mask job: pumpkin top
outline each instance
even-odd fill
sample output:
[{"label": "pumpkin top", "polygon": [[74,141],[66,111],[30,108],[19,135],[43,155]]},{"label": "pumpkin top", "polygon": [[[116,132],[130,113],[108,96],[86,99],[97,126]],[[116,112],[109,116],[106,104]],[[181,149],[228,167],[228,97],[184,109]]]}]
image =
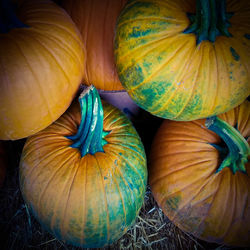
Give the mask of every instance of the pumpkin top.
[{"label": "pumpkin top", "polygon": [[183,33],[195,33],[197,37],[197,44],[205,40],[209,41],[214,42],[218,35],[223,35],[229,37],[231,36],[227,28],[230,26],[229,19],[234,14],[230,13],[226,13],[226,0],[215,1],[217,0],[196,0],[196,14],[189,14],[188,16],[190,20],[191,24]]},{"label": "pumpkin top", "polygon": [[94,154],[97,152],[103,152],[103,147],[107,142],[103,139],[109,132],[103,131],[103,109],[100,97],[98,93],[96,88],[92,85],[83,90],[79,98],[79,101],[81,109],[81,121],[77,133],[73,136],[69,136],[66,138],[73,140],[74,142],[71,147],[80,149],[82,157],[86,155],[87,153]]}]

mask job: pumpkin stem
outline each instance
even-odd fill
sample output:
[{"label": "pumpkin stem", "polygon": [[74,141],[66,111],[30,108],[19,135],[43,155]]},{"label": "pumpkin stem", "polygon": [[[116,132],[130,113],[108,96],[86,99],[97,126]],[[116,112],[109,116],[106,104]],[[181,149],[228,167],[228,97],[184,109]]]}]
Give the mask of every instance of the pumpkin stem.
[{"label": "pumpkin stem", "polygon": [[9,0],[1,0],[0,3],[0,33],[8,33],[11,29],[18,28],[28,28],[29,26],[21,22],[17,17],[15,12],[16,8],[16,6]]},{"label": "pumpkin stem", "polygon": [[232,14],[230,13],[226,13],[226,0],[196,0],[196,14],[188,14],[189,19],[191,24],[188,28],[183,31],[187,34],[191,33],[195,33],[197,37],[197,44],[205,40],[212,41],[210,42],[215,42],[217,36],[222,35],[229,37],[231,36],[228,30],[230,24],[228,20],[231,18]]},{"label": "pumpkin stem", "polygon": [[93,155],[97,152],[104,152],[103,147],[108,142],[103,138],[110,132],[103,131],[103,109],[101,100],[97,90],[92,84],[84,90],[80,95],[79,100],[81,111],[81,121],[76,134],[72,136],[68,136],[67,138],[73,141],[72,148],[79,148],[81,152],[82,157],[89,153]]},{"label": "pumpkin stem", "polygon": [[229,124],[221,119],[215,116],[208,118],[207,119],[205,124],[207,128],[214,132],[221,137],[221,139],[225,142],[228,149],[228,152],[226,156],[219,167],[216,172],[220,172],[223,168],[228,167],[232,170],[233,174],[234,174],[238,171],[242,172],[246,174],[247,174],[246,170],[245,165],[248,161],[248,158],[250,154],[250,148],[248,143],[245,138],[241,135],[239,131]]}]

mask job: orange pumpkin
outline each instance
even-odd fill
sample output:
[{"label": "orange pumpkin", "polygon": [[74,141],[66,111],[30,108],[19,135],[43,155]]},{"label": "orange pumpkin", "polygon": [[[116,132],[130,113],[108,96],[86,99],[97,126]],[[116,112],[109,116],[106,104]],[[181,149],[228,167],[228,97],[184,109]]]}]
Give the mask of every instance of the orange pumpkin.
[{"label": "orange pumpkin", "polygon": [[66,0],[61,2],[63,7],[68,12],[79,29],[86,47],[87,55],[87,59],[86,68],[84,76],[84,84],[90,85],[94,84],[97,89],[112,91],[115,90],[123,90],[123,88],[118,77],[114,61],[113,44],[116,20],[127,0],[90,0],[92,1],[84,0]]},{"label": "orange pumpkin", "polygon": [[143,145],[137,133],[132,124],[122,112],[107,103],[103,103],[103,109],[97,90],[91,86],[85,90],[80,97],[81,110],[76,102],[67,112],[49,127],[28,138],[24,146],[20,164],[20,185],[23,196],[28,206],[42,225],[57,237],[71,244],[84,247],[100,247],[110,244],[121,237],[134,222],[143,202],[147,181],[146,159]]},{"label": "orange pumpkin", "polygon": [[65,11],[50,0],[24,0],[18,7],[16,11],[18,19],[14,15],[14,11],[5,15],[11,18],[4,20],[0,34],[0,109],[0,139],[5,140],[14,140],[26,137],[35,133],[45,128],[62,115],[68,107],[77,91],[83,76],[85,57],[84,47],[79,33],[75,25],[69,16]]},{"label": "orange pumpkin", "polygon": [[250,125],[250,102],[246,101],[234,109],[216,117],[187,122],[180,122],[165,120],[162,124],[155,137],[152,146],[150,157],[149,182],[155,199],[166,215],[179,227],[183,230],[192,234],[201,239],[222,244],[238,246],[250,246],[250,239],[249,235],[250,227],[250,165],[249,161],[250,151],[249,147]]},{"label": "orange pumpkin", "polygon": [[3,184],[5,179],[6,173],[6,167],[7,161],[6,152],[4,148],[4,142],[2,141],[0,141],[0,186],[1,188]]}]

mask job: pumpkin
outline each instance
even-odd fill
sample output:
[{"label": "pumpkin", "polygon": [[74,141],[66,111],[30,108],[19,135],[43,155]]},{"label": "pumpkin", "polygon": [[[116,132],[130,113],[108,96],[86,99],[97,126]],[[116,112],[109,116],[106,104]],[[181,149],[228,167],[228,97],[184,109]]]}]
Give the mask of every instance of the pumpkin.
[{"label": "pumpkin", "polygon": [[84,247],[100,247],[110,244],[119,239],[134,222],[143,203],[147,180],[147,172],[145,151],[140,138],[129,119],[118,109],[105,102],[102,104],[97,90],[92,85],[83,91],[79,98],[81,109],[74,103],[66,113],[50,126],[27,139],[23,149],[20,164],[20,185],[23,196],[29,208],[42,225],[58,238],[69,244]]},{"label": "pumpkin", "polygon": [[6,173],[7,158],[6,153],[5,146],[3,141],[0,141],[0,187],[2,187],[5,179]]},{"label": "pumpkin", "polygon": [[15,9],[9,6],[7,1],[1,1],[3,9],[7,12],[6,16],[1,16],[0,47],[0,129],[0,139],[5,140],[14,140],[27,137],[45,128],[62,115],[66,111],[77,91],[81,82],[83,76],[85,52],[81,37],[75,25],[69,16],[65,11],[50,0],[23,0],[16,10],[17,16],[15,16]]},{"label": "pumpkin", "polygon": [[84,84],[90,85],[94,84],[97,89],[105,90],[109,91],[124,90],[123,86],[122,86],[118,77],[115,65],[113,48],[114,44],[113,39],[114,41],[115,26],[117,18],[126,2],[126,0],[90,0],[92,1],[84,0],[62,0],[62,6],[70,15],[73,20],[76,24],[82,36],[86,49],[86,55],[87,59],[86,68],[84,76]]},{"label": "pumpkin", "polygon": [[205,119],[183,122],[164,120],[154,138],[150,153],[149,182],[155,199],[169,219],[181,229],[201,239],[222,244],[236,246],[250,246],[250,240],[249,236],[250,226],[250,164],[249,160],[250,154],[249,144],[250,128],[250,101],[245,101],[239,106],[223,114]]},{"label": "pumpkin", "polygon": [[250,63],[249,59],[250,55],[250,2],[242,0],[237,1],[233,0],[224,1],[206,0],[133,0],[128,2],[122,11],[117,22],[115,40],[115,60],[119,77],[122,84],[134,101],[142,108],[154,115],[167,119],[182,121],[187,121],[204,118],[226,112],[242,103],[250,93]]}]

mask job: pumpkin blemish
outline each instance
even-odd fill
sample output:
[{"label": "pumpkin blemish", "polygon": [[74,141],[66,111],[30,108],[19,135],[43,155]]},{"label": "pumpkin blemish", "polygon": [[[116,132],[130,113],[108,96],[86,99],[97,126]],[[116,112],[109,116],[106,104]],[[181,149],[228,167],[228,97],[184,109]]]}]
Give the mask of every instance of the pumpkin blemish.
[{"label": "pumpkin blemish", "polygon": [[172,198],[167,199],[165,205],[166,209],[169,209],[174,211],[178,209],[179,205],[181,199],[180,196],[173,196],[175,197],[170,197]]},{"label": "pumpkin blemish", "polygon": [[250,34],[245,34],[244,37],[248,39],[250,39]]},{"label": "pumpkin blemish", "polygon": [[149,30],[142,30],[140,26],[136,27],[133,27],[133,30],[131,34],[131,37],[135,37],[135,38],[148,35],[151,31]]},{"label": "pumpkin blemish", "polygon": [[233,57],[236,61],[239,61],[240,57],[237,52],[236,52],[234,48],[230,47],[230,51]]},{"label": "pumpkin blemish", "polygon": [[[124,75],[125,77],[128,81],[129,82],[134,86],[135,86],[142,82],[144,78],[144,76],[142,70],[140,66],[136,65],[137,66],[132,66],[127,68],[125,71]],[[122,82],[124,82],[123,80]]]}]

